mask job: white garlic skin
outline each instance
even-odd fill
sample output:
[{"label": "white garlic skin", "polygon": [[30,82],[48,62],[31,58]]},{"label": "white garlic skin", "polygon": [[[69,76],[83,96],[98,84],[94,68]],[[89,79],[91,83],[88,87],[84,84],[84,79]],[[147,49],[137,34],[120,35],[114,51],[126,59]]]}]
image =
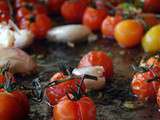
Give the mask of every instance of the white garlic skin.
[{"label": "white garlic skin", "polygon": [[91,66],[87,67],[77,68],[72,71],[73,74],[79,76],[83,76],[84,74],[91,75],[97,77],[97,80],[85,79],[84,80],[85,85],[88,90],[98,90],[104,88],[106,81],[105,77],[103,76],[104,70],[105,69],[101,66]]}]

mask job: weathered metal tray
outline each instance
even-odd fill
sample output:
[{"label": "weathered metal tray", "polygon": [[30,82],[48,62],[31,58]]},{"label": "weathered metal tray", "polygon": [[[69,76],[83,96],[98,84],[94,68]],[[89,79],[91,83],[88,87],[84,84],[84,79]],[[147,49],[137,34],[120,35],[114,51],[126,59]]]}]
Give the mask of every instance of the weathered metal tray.
[{"label": "weathered metal tray", "polygon": [[[99,40],[98,40],[94,43],[89,44],[85,43],[78,44],[75,48],[70,48],[65,45],[44,42],[44,43],[36,45],[34,45],[33,49],[28,50],[30,54],[31,53],[38,54],[42,54],[46,57],[42,58],[42,60],[44,63],[50,64],[54,63],[52,64],[63,62],[70,64],[68,65],[76,66],[83,55],[91,50],[102,50],[108,52],[110,52],[112,55],[114,66],[114,75],[112,79],[107,81],[106,87],[103,90],[99,91],[91,92],[90,94],[95,102],[95,103],[97,107],[97,120],[153,120],[160,120],[160,114],[155,104],[151,104],[151,103],[142,106],[134,110],[131,110],[124,108],[124,103],[127,101],[133,101],[133,98],[130,91],[130,83],[132,75],[132,70],[131,65],[133,64],[137,64],[144,53],[143,52],[139,46],[133,49],[123,49],[118,46],[114,41],[105,39],[101,39]],[[52,108],[42,102],[43,103],[36,103],[31,100],[31,108],[28,120],[50,120],[52,117]],[[44,76],[44,80],[42,82],[46,82],[46,76],[48,76],[48,73],[43,74],[43,71],[45,71],[45,67],[41,70],[42,74],[40,75]],[[26,83],[30,83],[32,78],[28,79],[30,80],[26,80]],[[47,66],[46,69],[50,69]],[[54,70],[54,67],[50,67],[53,68]]]}]

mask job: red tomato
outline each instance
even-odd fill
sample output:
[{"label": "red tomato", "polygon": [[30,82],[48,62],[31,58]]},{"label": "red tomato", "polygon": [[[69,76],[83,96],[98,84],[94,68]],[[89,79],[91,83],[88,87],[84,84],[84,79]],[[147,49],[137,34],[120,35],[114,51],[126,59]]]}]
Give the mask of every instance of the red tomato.
[{"label": "red tomato", "polygon": [[70,23],[81,23],[82,21],[83,15],[86,8],[86,5],[79,1],[75,1],[73,2],[69,1],[65,1],[62,6],[61,9],[61,13],[65,20]]},{"label": "red tomato", "polygon": [[122,21],[123,17],[122,19],[122,16],[117,16],[113,17],[111,16],[107,16],[104,20],[102,24],[101,30],[103,35],[103,36],[114,37],[114,31],[117,24],[121,21]]},{"label": "red tomato", "polygon": [[0,22],[4,21],[8,21],[10,18],[9,8],[7,2],[5,1],[0,1]]},{"label": "red tomato", "polygon": [[80,98],[80,100],[74,101],[71,100],[66,96],[64,97],[59,101],[57,105],[55,105],[53,110],[54,120],[96,120],[96,108],[93,102],[90,98],[83,96],[85,97]]},{"label": "red tomato", "polygon": [[103,67],[105,71],[104,75],[106,78],[110,78],[112,76],[113,72],[113,66],[112,59],[109,57],[108,57],[106,53],[102,51],[92,51],[83,56],[81,60],[80,61],[79,65],[78,66],[79,68],[83,67],[92,66],[103,66]]},{"label": "red tomato", "polygon": [[160,1],[158,0],[144,0],[144,11],[147,12],[160,12]]},{"label": "red tomato", "polygon": [[96,9],[89,7],[88,7],[85,12],[83,18],[83,24],[90,28],[91,30],[95,31],[100,30],[102,22],[105,18],[107,14],[106,13],[104,10],[100,9]]},{"label": "red tomato", "polygon": [[46,14],[47,16],[47,11],[45,7],[46,6],[44,6],[41,4],[37,4],[33,6],[34,5],[28,5],[30,4],[27,5],[26,3],[26,5],[22,7],[17,10],[16,19],[18,23],[22,18],[26,18],[30,16],[31,15],[35,15],[36,16],[38,14]]},{"label": "red tomato", "polygon": [[160,67],[155,66],[155,67],[152,68],[152,71],[154,72],[149,71],[142,73],[136,73],[133,78],[132,84],[131,85],[133,94],[139,98],[137,99],[144,101],[149,100],[153,100],[151,99],[155,98],[156,95],[158,91],[159,85],[160,87],[160,82],[155,81],[151,82],[148,82],[146,81],[154,78],[154,74],[158,75],[159,78],[160,72],[159,74],[160,68]]},{"label": "red tomato", "polygon": [[[71,81],[64,82],[52,87],[47,88],[46,92],[47,98],[48,96],[49,101],[52,105],[56,104],[59,100],[60,99],[64,96],[65,96],[67,91],[68,93],[71,89],[72,88],[77,91],[77,87],[76,83],[78,82],[79,84],[80,80],[75,79],[73,80],[69,80]],[[58,80],[60,80],[65,78],[68,76],[66,76],[62,73],[58,73],[54,74],[50,81],[51,82]],[[85,90],[85,87],[83,83],[82,89]]]},{"label": "red tomato", "polygon": [[14,4],[15,8],[23,7],[24,5],[29,3],[34,4],[38,3],[37,2],[37,0],[15,0]]},{"label": "red tomato", "polygon": [[91,0],[78,0],[81,2],[87,5],[90,5],[91,4]]},{"label": "red tomato", "polygon": [[65,0],[48,0],[48,4],[49,8],[50,9],[52,13],[57,14],[61,13],[60,12],[61,7]]},{"label": "red tomato", "polygon": [[31,15],[31,17],[30,15],[28,19],[24,18],[26,19],[23,19],[18,23],[20,28],[24,29],[28,29],[28,30],[32,31],[33,35],[34,33],[35,38],[39,39],[43,39],[45,38],[48,31],[52,26],[52,22],[51,20],[47,15],[43,14],[37,14],[36,16],[32,15],[34,16]]},{"label": "red tomato", "polygon": [[27,97],[22,93],[19,91],[15,91],[10,93],[6,91],[3,89],[1,89],[0,92],[0,112],[1,110],[0,115],[0,119],[5,120],[19,120],[24,119],[24,118],[28,113],[29,109],[29,105]]}]

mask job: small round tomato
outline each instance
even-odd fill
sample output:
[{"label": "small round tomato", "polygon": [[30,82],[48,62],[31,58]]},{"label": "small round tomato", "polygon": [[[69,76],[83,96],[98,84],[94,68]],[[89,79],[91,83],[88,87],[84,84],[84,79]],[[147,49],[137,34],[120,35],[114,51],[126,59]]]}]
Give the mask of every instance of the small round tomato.
[{"label": "small round tomato", "polygon": [[155,77],[154,74],[158,75],[159,78],[160,72],[159,74],[160,68],[160,67],[154,66],[156,67],[151,68],[151,71],[149,71],[142,73],[136,73],[133,78],[132,83],[131,85],[133,94],[139,98],[137,99],[144,101],[149,100],[153,100],[155,98],[158,91],[158,89],[160,86],[160,82],[155,81],[157,80],[151,82],[147,82],[147,80],[150,80],[154,78]]},{"label": "small round tomato", "polygon": [[134,20],[123,20],[125,21],[120,21],[122,22],[118,23],[115,29],[114,35],[116,40],[121,47],[128,48],[133,47],[140,43],[142,36],[143,38],[144,29],[143,27],[138,21]]},{"label": "small round tomato", "polygon": [[30,4],[28,3],[32,4],[36,4],[37,2],[37,0],[15,0],[14,3],[15,8],[19,8],[24,6],[26,4]]},{"label": "small round tomato", "polygon": [[[74,80],[70,80],[59,84],[58,85],[47,88],[46,92],[47,98],[48,96],[49,101],[52,105],[56,104],[59,100],[60,99],[64,96],[65,96],[67,91],[68,93],[71,89],[71,88],[75,90],[76,91],[77,91],[77,87],[76,83],[80,83],[80,80],[76,79],[72,79]],[[65,78],[68,76],[66,76],[62,73],[61,72],[59,73],[54,74],[50,81],[51,82],[58,80],[60,80]],[[83,83],[82,89],[85,90],[85,87]]]},{"label": "small round tomato", "polygon": [[153,26],[145,35],[142,41],[142,45],[144,49],[145,52],[152,52],[150,53],[155,52],[159,50],[160,50],[160,43],[159,39],[160,31],[160,25],[155,25],[157,26]]},{"label": "small round tomato", "polygon": [[52,13],[57,14],[61,13],[60,12],[61,7],[65,0],[48,0],[48,4],[49,8],[50,9]]},{"label": "small round tomato", "polygon": [[155,14],[149,13],[145,14],[143,14],[141,15],[144,21],[147,26],[151,27],[160,23],[160,20]]},{"label": "small round tomato", "polygon": [[105,11],[101,9],[96,9],[89,7],[88,7],[85,12],[83,18],[83,24],[91,29],[91,30],[95,31],[100,30],[102,22],[105,18],[107,15]]},{"label": "small round tomato", "polygon": [[45,38],[48,31],[52,26],[52,22],[51,20],[47,15],[43,14],[38,14],[35,16],[33,15],[29,16],[29,18],[20,19],[22,20],[18,23],[20,28],[24,29],[28,29],[29,30],[33,33],[35,38],[39,39],[43,39]]},{"label": "small round tomato", "polygon": [[0,22],[4,21],[8,22],[8,21],[10,18],[9,8],[6,1],[0,1]]},{"label": "small round tomato", "polygon": [[32,15],[36,15],[35,16],[38,14],[43,14],[47,15],[47,11],[45,7],[41,4],[32,5],[28,4],[24,5],[26,6],[21,7],[17,10],[16,17],[17,22],[19,22],[21,19],[26,18]]},{"label": "small round tomato", "polygon": [[74,101],[70,100],[67,96],[64,96],[58,103],[58,104],[54,106],[53,112],[54,120],[96,120],[96,108],[93,102],[90,98],[84,96],[78,100]]},{"label": "small round tomato", "polygon": [[28,113],[29,109],[29,105],[27,97],[22,93],[19,91],[7,92],[6,90],[2,89],[0,89],[0,112],[1,110],[0,114],[0,118],[3,120],[19,120],[24,119],[24,118]]},{"label": "small round tomato", "polygon": [[122,16],[117,16],[113,17],[111,16],[107,16],[103,21],[101,29],[103,36],[114,37],[114,31],[117,24],[121,21],[122,21],[123,17],[122,19]]},{"label": "small round tomato", "polygon": [[104,74],[105,78],[110,78],[112,76],[113,72],[113,66],[112,59],[109,57],[108,57],[106,53],[102,51],[92,51],[88,53],[81,58],[83,59],[81,59],[79,64],[78,67],[79,68],[90,66],[101,66],[103,67],[105,71]]},{"label": "small round tomato", "polygon": [[144,0],[144,11],[147,12],[160,12],[160,2],[159,4],[160,1],[158,0]]},{"label": "small round tomato", "polygon": [[71,1],[73,2],[69,1],[65,1],[61,8],[61,13],[65,20],[70,23],[81,23],[82,21],[83,15],[86,8],[86,5],[79,1]]}]

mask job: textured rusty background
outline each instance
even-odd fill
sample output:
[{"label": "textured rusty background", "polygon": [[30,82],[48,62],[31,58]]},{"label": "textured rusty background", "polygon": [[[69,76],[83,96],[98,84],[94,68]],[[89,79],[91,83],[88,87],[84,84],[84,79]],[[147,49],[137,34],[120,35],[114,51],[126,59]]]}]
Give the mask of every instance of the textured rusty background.
[{"label": "textured rusty background", "polygon": [[[132,72],[131,64],[137,64],[140,59],[143,55],[143,51],[140,46],[137,47],[133,49],[123,49],[121,48],[113,41],[105,39],[103,40],[100,39],[94,43],[89,44],[85,43],[79,44],[74,48],[70,48],[65,45],[63,45],[52,43],[43,43],[39,45],[34,45],[34,49],[30,50],[29,49],[30,53],[38,54],[42,54],[46,56],[41,60],[46,63],[45,64],[65,62],[73,66],[76,66],[83,55],[91,50],[102,50],[106,52],[110,52],[112,56],[114,65],[114,75],[112,79],[107,81],[106,87],[102,90],[101,91],[91,92],[90,94],[94,100],[97,107],[97,120],[160,120],[160,113],[159,113],[156,105],[149,103],[148,105],[144,105],[143,107],[138,108],[135,110],[129,110],[124,108],[123,105],[124,102],[133,100],[133,98],[130,92],[130,83],[132,74],[133,70]],[[50,120],[52,116],[52,108],[48,106],[44,103],[36,103],[31,100],[31,111],[28,119],[26,120]],[[45,82],[46,74],[41,74],[45,77],[43,81],[44,82]],[[27,81],[27,83],[30,83],[31,79]],[[44,68],[40,70],[43,72]],[[54,67],[50,67],[53,68],[54,70]],[[49,69],[49,67],[46,68]]]}]

